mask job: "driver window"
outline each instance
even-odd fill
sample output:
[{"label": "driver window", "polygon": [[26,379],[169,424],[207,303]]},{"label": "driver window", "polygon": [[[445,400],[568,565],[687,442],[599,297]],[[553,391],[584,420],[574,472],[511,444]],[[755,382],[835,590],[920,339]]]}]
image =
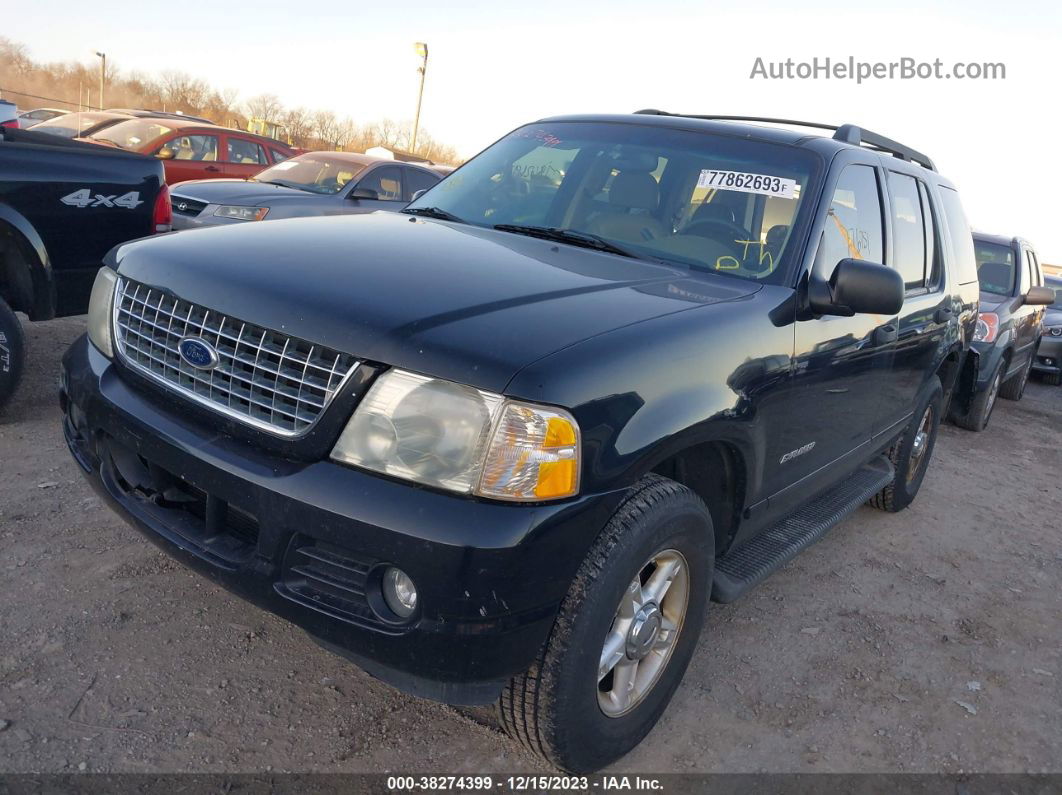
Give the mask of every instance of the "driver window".
[{"label": "driver window", "polygon": [[834,191],[816,258],[816,271],[828,277],[838,262],[844,258],[863,259],[876,263],[884,263],[882,210],[877,177],[874,167],[864,165],[848,165],[841,174]]},{"label": "driver window", "polygon": [[386,166],[378,168],[365,177],[358,185],[359,188],[365,188],[375,190],[380,201],[402,201],[401,180],[401,174],[399,168],[394,166]]},{"label": "driver window", "polygon": [[169,150],[173,152],[173,159],[178,160],[213,162],[217,160],[218,140],[215,136],[205,135],[188,135],[175,138],[163,145],[160,150]]}]

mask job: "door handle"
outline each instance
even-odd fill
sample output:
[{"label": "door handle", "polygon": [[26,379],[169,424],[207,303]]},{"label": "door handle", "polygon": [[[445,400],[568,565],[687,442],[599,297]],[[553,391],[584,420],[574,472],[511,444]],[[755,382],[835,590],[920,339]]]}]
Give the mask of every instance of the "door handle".
[{"label": "door handle", "polygon": [[217,172],[221,170],[217,167],[213,166],[208,166],[204,169],[209,172]]},{"label": "door handle", "polygon": [[941,306],[935,311],[934,318],[935,322],[940,323],[946,323],[953,317],[954,312],[951,306]]},{"label": "door handle", "polygon": [[880,346],[894,342],[898,339],[898,334],[896,325],[890,323],[877,327],[873,333],[873,342],[875,346]]}]

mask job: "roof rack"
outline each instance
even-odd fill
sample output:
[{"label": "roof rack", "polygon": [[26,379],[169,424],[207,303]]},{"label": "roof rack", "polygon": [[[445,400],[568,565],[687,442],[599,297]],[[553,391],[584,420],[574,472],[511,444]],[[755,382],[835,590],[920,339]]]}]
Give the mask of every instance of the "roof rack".
[{"label": "roof rack", "polygon": [[884,136],[851,124],[846,124],[839,126],[822,123],[776,118],[727,115],[705,115],[672,113],[654,109],[645,109],[634,112],[640,115],[674,116],[719,121],[739,121],[757,123],[770,123],[791,125],[833,131],[833,139],[857,146],[866,145],[876,150],[888,153],[903,160],[916,163],[930,170],[937,171],[935,164],[927,155]]}]

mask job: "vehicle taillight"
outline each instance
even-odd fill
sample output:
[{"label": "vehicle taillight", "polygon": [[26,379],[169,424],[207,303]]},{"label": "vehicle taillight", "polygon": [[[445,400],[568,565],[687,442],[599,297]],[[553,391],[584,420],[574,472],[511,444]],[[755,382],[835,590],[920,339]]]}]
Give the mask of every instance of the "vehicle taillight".
[{"label": "vehicle taillight", "polygon": [[167,185],[163,184],[157,196],[153,211],[153,223],[155,232],[169,232],[172,228],[172,209],[169,189]]},{"label": "vehicle taillight", "polygon": [[18,119],[18,118],[0,122],[0,127],[19,129],[20,125]]},{"label": "vehicle taillight", "polygon": [[973,341],[978,342],[993,343],[997,335],[999,319],[997,314],[987,312],[979,314]]}]

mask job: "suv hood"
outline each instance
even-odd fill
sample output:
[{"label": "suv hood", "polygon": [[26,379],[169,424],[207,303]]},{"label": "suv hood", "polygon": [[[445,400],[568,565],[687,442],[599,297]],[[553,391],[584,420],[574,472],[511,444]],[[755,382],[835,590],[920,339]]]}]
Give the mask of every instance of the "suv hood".
[{"label": "suv hood", "polygon": [[368,359],[499,392],[525,366],[560,349],[623,326],[699,306],[740,298],[761,289],[753,282],[623,257],[482,228],[390,213],[375,213],[361,216],[299,218],[263,224],[243,224],[145,239],[118,247],[110,256],[122,275],[228,315]]},{"label": "suv hood", "polygon": [[205,202],[209,204],[237,204],[250,206],[274,202],[278,199],[311,199],[334,198],[325,194],[316,194],[306,191],[273,184],[241,179],[214,179],[210,180],[193,180],[175,184],[171,188],[172,194]]}]

